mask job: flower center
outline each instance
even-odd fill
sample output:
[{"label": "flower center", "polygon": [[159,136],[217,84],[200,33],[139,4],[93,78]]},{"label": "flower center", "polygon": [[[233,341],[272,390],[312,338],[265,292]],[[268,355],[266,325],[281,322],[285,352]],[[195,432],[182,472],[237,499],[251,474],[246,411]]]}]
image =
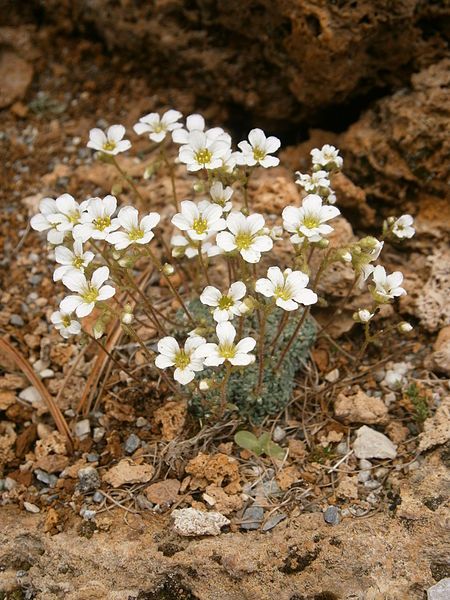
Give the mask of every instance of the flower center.
[{"label": "flower center", "polygon": [[319,226],[320,225],[320,221],[317,216],[311,215],[306,215],[303,220],[303,223],[302,223],[305,227],[309,229],[313,229]]},{"label": "flower center", "polygon": [[81,296],[84,301],[89,304],[92,303],[96,302],[96,301],[98,297],[99,293],[97,288],[92,287],[89,285],[86,290]]},{"label": "flower center", "polygon": [[203,165],[207,164],[211,161],[212,155],[212,153],[207,149],[205,148],[200,150],[195,153],[195,158],[196,162]]},{"label": "flower center", "polygon": [[79,220],[80,216],[80,215],[79,211],[73,211],[67,215],[67,217],[70,223],[77,224]]},{"label": "flower center", "polygon": [[176,367],[182,370],[187,368],[189,366],[190,362],[190,357],[186,354],[185,350],[180,350],[176,355],[174,361]]},{"label": "flower center", "polygon": [[111,222],[111,220],[109,216],[105,216],[107,217],[101,217],[97,219],[94,220],[93,223],[98,230],[101,231],[105,230],[106,228],[110,226]]},{"label": "flower center", "polygon": [[207,220],[202,217],[198,217],[200,218],[194,219],[192,227],[196,233],[200,235],[206,232],[208,228],[208,224]]},{"label": "flower center", "polygon": [[221,310],[227,310],[231,308],[234,304],[234,300],[230,297],[225,295],[223,295],[220,299],[218,303],[218,308]]},{"label": "flower center", "polygon": [[284,301],[288,301],[292,298],[292,294],[290,289],[286,286],[282,286],[280,285],[275,288],[274,294],[276,298],[280,298]]},{"label": "flower center", "polygon": [[112,141],[108,141],[103,145],[103,149],[107,151],[113,151],[116,147],[116,143]]},{"label": "flower center", "polygon": [[266,156],[266,152],[260,148],[259,147],[255,147],[253,150],[253,155],[255,160],[258,161],[263,160]]},{"label": "flower center", "polygon": [[232,344],[224,344],[219,346],[220,355],[225,359],[230,359],[235,357],[236,353],[236,347]]},{"label": "flower center", "polygon": [[129,231],[128,236],[131,241],[135,241],[143,238],[144,236],[144,231],[139,228],[133,228]]},{"label": "flower center", "polygon": [[237,246],[239,250],[246,250],[250,248],[252,244],[253,240],[253,236],[250,233],[246,232],[240,232],[236,235],[235,240],[236,246]]},{"label": "flower center", "polygon": [[69,327],[71,323],[71,317],[68,315],[66,315],[62,317],[62,323],[65,328]]},{"label": "flower center", "polygon": [[155,125],[154,125],[153,129],[154,133],[159,133],[165,130],[164,129],[163,124],[159,123]]},{"label": "flower center", "polygon": [[81,269],[84,265],[84,261],[82,257],[80,256],[76,256],[73,260],[72,262],[73,266],[77,269]]}]

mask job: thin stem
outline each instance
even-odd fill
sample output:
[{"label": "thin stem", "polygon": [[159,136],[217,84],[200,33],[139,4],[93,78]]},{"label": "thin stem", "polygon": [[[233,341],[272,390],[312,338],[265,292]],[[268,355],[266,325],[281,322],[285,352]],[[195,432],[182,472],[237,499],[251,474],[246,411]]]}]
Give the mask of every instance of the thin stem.
[{"label": "thin stem", "polygon": [[223,380],[221,385],[220,408],[220,417],[224,414],[227,402],[227,392],[228,384],[231,372],[231,365],[227,361],[226,366],[226,372]]},{"label": "thin stem", "polygon": [[148,247],[145,247],[146,252],[158,270],[162,275],[166,281],[173,294],[180,304],[189,320],[195,328],[196,324],[186,305],[170,279],[170,278],[164,271],[164,269],[161,264],[157,258]]},{"label": "thin stem", "polygon": [[259,347],[259,359],[258,357],[259,364],[258,379],[257,386],[255,391],[256,397],[260,397],[263,382],[264,368],[264,348],[265,340],[266,318],[266,310],[262,309],[260,318]]},{"label": "thin stem", "polygon": [[111,352],[106,349],[104,345],[100,343],[98,339],[97,339],[91,334],[87,330],[83,330],[84,333],[102,350],[119,369],[123,371],[131,378],[138,383],[141,384],[142,382],[138,379],[129,371],[115,359]]},{"label": "thin stem", "polygon": [[283,331],[287,324],[289,317],[291,313],[286,311],[284,311],[281,319],[276,333],[270,345],[271,349],[272,347],[271,355],[273,355],[275,351],[276,345]]},{"label": "thin stem", "polygon": [[207,284],[209,285],[211,284],[208,272],[202,253],[202,247],[201,242],[198,247],[198,254],[199,260],[201,267],[206,279]]},{"label": "thin stem", "polygon": [[115,167],[116,169],[126,182],[128,182],[135,194],[139,199],[142,203],[143,207],[146,203],[146,202],[140,191],[138,189],[133,180],[131,176],[130,176],[122,169],[114,156],[111,157],[111,162]]},{"label": "thin stem", "polygon": [[309,313],[310,307],[306,306],[303,313],[294,331],[285,347],[280,356],[274,371],[276,372],[278,371],[287,353],[290,349],[293,343],[305,320],[308,313]]},{"label": "thin stem", "polygon": [[174,203],[175,208],[178,213],[180,209],[176,189],[175,178],[173,166],[168,159],[166,152],[163,147],[161,150],[161,156],[165,164],[168,169],[171,182],[172,192]]},{"label": "thin stem", "polygon": [[144,302],[146,307],[150,314],[145,313],[153,322],[157,328],[163,335],[167,335],[167,331],[161,323],[158,318],[153,307],[145,295],[136,284],[126,269],[124,272],[127,280],[132,289],[137,292]]}]

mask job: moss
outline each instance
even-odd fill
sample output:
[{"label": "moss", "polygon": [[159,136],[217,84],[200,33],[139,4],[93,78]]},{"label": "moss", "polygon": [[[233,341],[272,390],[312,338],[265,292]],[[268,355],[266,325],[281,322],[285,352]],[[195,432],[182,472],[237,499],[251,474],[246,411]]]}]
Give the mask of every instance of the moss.
[{"label": "moss", "polygon": [[[316,328],[312,319],[306,319],[295,341],[281,363],[280,367],[275,373],[275,368],[282,351],[295,329],[302,314],[302,310],[291,313],[288,323],[278,341],[276,351],[272,357],[268,351],[269,345],[276,335],[284,311],[277,309],[267,318],[265,341],[266,352],[263,384],[260,396],[255,394],[258,376],[258,361],[248,367],[234,370],[230,378],[228,388],[228,402],[236,407],[241,416],[256,424],[260,423],[266,416],[275,414],[284,409],[290,401],[296,373],[308,359],[308,352],[315,339]],[[206,417],[213,413],[219,402],[219,395],[216,389],[201,396],[197,394],[193,396],[191,403],[192,410],[196,416]],[[211,326],[212,322],[208,309],[198,301],[190,303],[189,308],[197,321]],[[242,338],[259,330],[256,315],[246,318]],[[201,374],[202,378],[214,378],[220,382],[224,369],[206,369]]]}]

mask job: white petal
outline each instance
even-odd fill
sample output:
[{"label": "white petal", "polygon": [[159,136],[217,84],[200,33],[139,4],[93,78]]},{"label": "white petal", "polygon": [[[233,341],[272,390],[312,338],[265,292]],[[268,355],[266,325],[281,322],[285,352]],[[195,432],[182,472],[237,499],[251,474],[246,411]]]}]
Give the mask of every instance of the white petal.
[{"label": "white petal", "polygon": [[228,229],[233,233],[236,234],[241,230],[246,228],[246,224],[247,222],[246,218],[242,213],[238,212],[231,212],[228,216],[226,221]]},{"label": "white petal", "polygon": [[284,286],[285,282],[285,280],[284,276],[279,267],[270,267],[267,272],[268,279],[270,280],[275,287],[278,286]]},{"label": "white petal", "polygon": [[235,242],[235,238],[232,234],[228,232],[223,231],[219,233],[218,232],[216,240],[217,245],[225,251],[230,252],[236,249],[237,247]]},{"label": "white petal", "polygon": [[79,209],[79,207],[74,198],[69,194],[63,194],[56,199],[56,206],[58,211],[64,214],[67,214]]},{"label": "white petal", "polygon": [[61,300],[60,306],[61,312],[70,314],[78,308],[83,302],[79,295],[70,295]]},{"label": "white petal", "polygon": [[308,288],[305,288],[297,293],[296,293],[294,297],[295,301],[307,306],[317,303],[318,299],[317,294]]},{"label": "white petal", "polygon": [[128,231],[138,228],[138,220],[139,214],[137,209],[131,206],[125,206],[119,210],[117,217],[121,226]]},{"label": "white petal", "polygon": [[95,302],[87,303],[83,302],[79,304],[79,305],[76,309],[76,315],[81,318],[87,316],[91,313],[95,306]]},{"label": "white petal", "polygon": [[107,140],[105,133],[101,129],[97,128],[92,128],[89,133],[89,139],[88,146],[97,149],[97,148],[101,149]]},{"label": "white petal", "polygon": [[86,278],[81,272],[77,270],[73,270],[68,273],[63,279],[63,283],[66,287],[72,291],[78,292],[82,293],[85,288],[86,288],[87,284]]},{"label": "white petal", "polygon": [[137,122],[133,127],[134,131],[139,135],[151,131],[151,129],[149,125],[148,124],[141,122]]},{"label": "white petal", "polygon": [[113,125],[108,128],[107,133],[107,137],[109,141],[116,143],[123,139],[123,138],[125,134],[125,127],[121,125]]},{"label": "white petal", "polygon": [[200,301],[204,304],[210,306],[217,306],[219,301],[223,294],[216,288],[212,286],[207,286],[203,291],[200,297]]},{"label": "white petal", "polygon": [[257,148],[264,149],[265,147],[266,141],[266,137],[264,133],[261,129],[257,128],[255,128],[250,131],[248,135],[248,138],[252,146]]},{"label": "white petal", "polygon": [[103,301],[110,298],[115,295],[116,291],[114,287],[109,285],[105,285],[100,288],[98,297],[98,301]]},{"label": "white petal", "polygon": [[193,380],[195,375],[194,371],[189,368],[182,369],[178,368],[176,368],[174,372],[174,379],[183,385],[185,385],[189,383]]},{"label": "white petal", "polygon": [[192,114],[187,117],[186,122],[187,129],[190,131],[197,130],[203,131],[205,127],[205,121],[203,117],[199,114]]},{"label": "white petal", "polygon": [[159,214],[155,212],[152,212],[142,218],[140,225],[142,230],[146,232],[152,229],[160,222],[160,218],[161,218]]},{"label": "white petal", "polygon": [[243,259],[247,262],[251,264],[255,264],[259,262],[261,258],[261,253],[251,248],[249,249],[244,249],[240,251],[240,253]]},{"label": "white petal", "polygon": [[74,254],[71,250],[64,246],[57,246],[55,249],[55,258],[56,262],[62,265],[71,265],[74,259]]},{"label": "white petal", "polygon": [[255,289],[255,291],[262,294],[267,297],[272,297],[274,294],[274,285],[269,279],[263,278],[256,280]]},{"label": "white petal", "polygon": [[237,366],[246,366],[254,362],[255,360],[255,356],[247,354],[241,353],[237,353],[233,358],[229,359],[229,361],[232,365]]},{"label": "white petal", "polygon": [[156,367],[160,369],[164,369],[168,367],[173,366],[174,364],[173,360],[169,357],[167,355],[159,354],[155,359],[155,363]]},{"label": "white petal", "polygon": [[239,300],[243,298],[245,296],[246,292],[246,287],[244,283],[240,281],[238,281],[233,283],[230,287],[229,291],[229,295],[235,300]]},{"label": "white petal", "polygon": [[221,344],[232,344],[236,336],[236,330],[232,324],[228,322],[219,323],[216,327],[216,333],[219,340]]},{"label": "white petal", "polygon": [[256,345],[256,340],[251,337],[247,337],[240,340],[236,346],[236,349],[237,353],[248,353],[252,351],[255,347]]},{"label": "white petal", "polygon": [[108,279],[109,275],[109,269],[106,265],[95,270],[92,275],[91,280],[91,284],[97,289],[101,287],[104,282]]},{"label": "white petal", "polygon": [[174,337],[168,336],[159,340],[158,345],[158,351],[163,354],[173,359],[180,349],[178,343]]},{"label": "white petal", "polygon": [[277,298],[276,303],[276,305],[283,309],[287,311],[293,311],[298,309],[298,304],[293,300],[284,300],[280,298]]}]

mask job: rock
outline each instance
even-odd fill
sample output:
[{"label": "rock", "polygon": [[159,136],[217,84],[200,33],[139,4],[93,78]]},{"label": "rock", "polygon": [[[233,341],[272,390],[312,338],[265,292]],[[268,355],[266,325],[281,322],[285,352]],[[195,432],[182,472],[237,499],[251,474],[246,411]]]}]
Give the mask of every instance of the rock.
[{"label": "rock", "polygon": [[104,496],[101,491],[96,491],[93,496],[92,498],[95,503],[100,503],[103,501],[104,497]]},{"label": "rock", "polygon": [[261,529],[261,531],[269,531],[275,527],[288,516],[283,513],[276,513],[270,517],[264,524]]},{"label": "rock", "polygon": [[117,488],[125,484],[144,483],[149,482],[152,478],[155,472],[154,466],[147,464],[138,465],[130,459],[127,458],[122,460],[116,465],[103,474],[102,480],[111,485],[112,487]]},{"label": "rock", "polygon": [[82,506],[80,510],[79,514],[84,520],[89,521],[94,519],[96,515],[96,511],[88,508],[86,506]]},{"label": "rock", "polygon": [[363,423],[372,424],[384,422],[387,416],[388,410],[384,403],[381,399],[369,396],[360,389],[355,395],[350,396],[340,393],[334,405],[334,410],[336,417],[342,419],[346,422],[353,423]]},{"label": "rock", "polygon": [[194,536],[217,535],[221,534],[221,528],[230,524],[230,520],[218,512],[205,512],[192,508],[185,508],[172,511],[172,516],[174,520],[174,531],[180,535],[190,537]]},{"label": "rock", "polygon": [[10,318],[10,324],[14,326],[21,327],[24,325],[24,321],[22,317],[20,315],[13,314]]},{"label": "rock", "polygon": [[242,508],[243,501],[241,494],[227,494],[224,489],[214,484],[212,484],[207,487],[205,492],[202,496],[203,500],[211,507],[212,507],[217,511],[225,515],[236,512]]},{"label": "rock", "polygon": [[288,490],[291,486],[301,478],[301,474],[297,466],[292,465],[290,466],[286,466],[281,470],[277,473],[276,480],[278,484],[280,489],[284,491]]},{"label": "rock", "polygon": [[23,400],[32,404],[38,404],[42,402],[42,399],[40,394],[36,388],[32,386],[30,386],[22,390],[19,394],[19,398]]},{"label": "rock", "polygon": [[127,454],[131,454],[133,453],[139,448],[141,441],[139,437],[135,434],[133,433],[131,434],[130,434],[125,442],[124,449]]},{"label": "rock", "polygon": [[83,493],[91,492],[96,490],[100,487],[101,483],[100,477],[96,468],[89,466],[79,470],[78,473],[79,482],[78,486],[79,490]]},{"label": "rock", "polygon": [[381,384],[393,390],[399,390],[406,382],[405,374],[407,374],[411,367],[408,363],[402,362],[398,363],[394,363],[391,368],[387,370],[384,378]]},{"label": "rock", "polygon": [[172,401],[166,403],[154,412],[154,419],[156,423],[161,425],[163,441],[171,441],[181,434],[186,421],[187,411],[187,405],[185,401],[180,402]]},{"label": "rock", "polygon": [[95,429],[94,427],[93,436],[94,442],[98,443],[98,442],[102,440],[106,432],[105,428],[103,427],[96,427]]},{"label": "rock", "polygon": [[364,425],[357,430],[355,441],[353,443],[353,449],[357,458],[362,459],[367,459],[376,458],[383,459],[385,458],[394,459],[397,454],[396,447],[387,436]]},{"label": "rock", "polygon": [[430,368],[435,371],[450,376],[450,325],[441,329],[434,344],[434,351],[427,362],[429,367]]},{"label": "rock", "polygon": [[239,465],[237,460],[222,453],[211,455],[200,452],[197,456],[190,460],[185,469],[186,473],[191,474],[192,478],[190,484],[191,490],[200,489],[204,489],[211,483],[223,488],[227,493],[232,494],[241,492]]},{"label": "rock", "polygon": [[5,411],[12,405],[16,402],[16,396],[14,392],[10,391],[0,391],[0,409],[1,411]]},{"label": "rock", "polygon": [[438,582],[438,583],[427,590],[427,600],[448,600],[450,597],[450,578],[445,578]]},{"label": "rock", "polygon": [[85,420],[78,421],[75,425],[74,432],[76,436],[80,439],[85,439],[89,434],[91,430],[89,419],[83,419]]},{"label": "rock", "polygon": [[145,489],[145,494],[148,500],[155,504],[160,505],[171,504],[176,501],[181,483],[175,479],[166,479],[166,480],[155,483]]},{"label": "rock", "polygon": [[338,381],[340,376],[340,374],[339,369],[336,368],[326,374],[324,378],[327,381],[330,383],[334,383]]},{"label": "rock", "polygon": [[10,105],[16,100],[23,98],[32,80],[33,74],[33,69],[30,64],[13,52],[7,50],[0,53],[0,79],[2,83],[0,90],[0,109],[4,108]]},{"label": "rock", "polygon": [[281,427],[277,425],[274,430],[273,432],[273,436],[272,437],[273,441],[277,443],[283,440],[286,436],[286,430]]},{"label": "rock", "polygon": [[136,421],[136,427],[141,428],[146,426],[147,424],[148,426],[148,420],[143,417],[138,417],[138,418]]},{"label": "rock", "polygon": [[445,444],[450,438],[450,395],[445,397],[433,416],[425,420],[423,427],[423,431],[419,436],[419,451],[425,451],[435,446]]},{"label": "rock", "polygon": [[328,506],[324,512],[323,515],[325,522],[331,525],[336,525],[340,523],[341,517],[340,509],[338,507],[334,506]]},{"label": "rock", "polygon": [[69,460],[67,456],[55,454],[50,454],[39,457],[36,462],[36,466],[40,469],[48,473],[60,473],[68,466]]},{"label": "rock", "polygon": [[264,517],[264,509],[261,507],[254,504],[246,509],[243,514],[241,523],[240,525],[241,529],[248,530],[254,530],[259,529]]},{"label": "rock", "polygon": [[39,481],[50,487],[55,487],[58,480],[58,478],[54,475],[50,474],[38,468],[34,470],[34,474]]},{"label": "rock", "polygon": [[28,512],[36,514],[40,512],[40,511],[39,507],[34,504],[24,501],[24,507]]},{"label": "rock", "polygon": [[340,481],[336,489],[336,494],[339,498],[352,499],[358,499],[358,477],[344,476]]}]

